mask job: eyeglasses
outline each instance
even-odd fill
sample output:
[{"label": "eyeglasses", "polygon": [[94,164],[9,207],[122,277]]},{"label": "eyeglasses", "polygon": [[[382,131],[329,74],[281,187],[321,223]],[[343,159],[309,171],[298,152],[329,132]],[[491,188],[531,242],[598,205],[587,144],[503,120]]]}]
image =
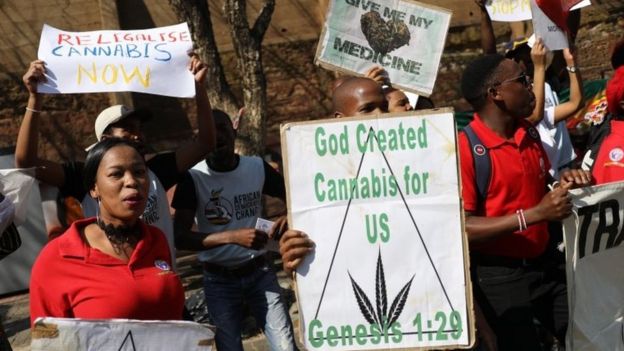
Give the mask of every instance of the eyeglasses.
[{"label": "eyeglasses", "polygon": [[512,78],[499,82],[493,84],[492,87],[494,87],[505,84],[506,83],[512,82],[516,82],[521,84],[525,87],[529,87],[533,84],[531,77],[529,77],[524,71],[520,76],[513,78]]}]

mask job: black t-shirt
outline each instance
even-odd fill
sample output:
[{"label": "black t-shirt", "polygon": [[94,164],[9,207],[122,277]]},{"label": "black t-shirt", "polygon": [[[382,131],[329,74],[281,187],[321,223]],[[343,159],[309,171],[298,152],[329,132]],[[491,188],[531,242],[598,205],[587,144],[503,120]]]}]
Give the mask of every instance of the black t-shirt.
[{"label": "black t-shirt", "polygon": [[[192,177],[188,171],[186,171],[178,183],[172,202],[172,207],[176,209],[185,209],[195,211],[197,206],[197,199],[195,186]],[[263,194],[279,198],[285,201],[286,195],[284,180],[283,176],[267,163],[263,160],[264,175],[265,179],[262,192]]]},{"label": "black t-shirt", "polygon": [[[157,154],[146,161],[147,166],[156,176],[166,190],[175,185],[180,175],[177,171],[177,165],[175,152],[167,152]],[[85,188],[83,178],[84,162],[73,161],[62,165],[64,172],[65,180],[64,185],[60,187],[60,191],[63,196],[71,196],[81,201],[87,193],[88,189]]]}]

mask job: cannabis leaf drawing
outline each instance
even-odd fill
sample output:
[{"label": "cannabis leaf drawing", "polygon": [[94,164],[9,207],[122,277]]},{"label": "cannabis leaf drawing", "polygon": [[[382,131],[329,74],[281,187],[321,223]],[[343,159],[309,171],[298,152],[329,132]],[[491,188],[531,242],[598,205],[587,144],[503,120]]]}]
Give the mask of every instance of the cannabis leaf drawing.
[{"label": "cannabis leaf drawing", "polygon": [[349,272],[348,273],[354,292],[358,306],[364,318],[371,324],[378,324],[383,330],[387,330],[399,317],[405,305],[414,276],[405,284],[394,299],[388,311],[386,287],[382,259],[380,249],[379,251],[376,270],[375,298],[376,308],[374,308],[370,300],[366,295],[362,288],[358,285]]}]

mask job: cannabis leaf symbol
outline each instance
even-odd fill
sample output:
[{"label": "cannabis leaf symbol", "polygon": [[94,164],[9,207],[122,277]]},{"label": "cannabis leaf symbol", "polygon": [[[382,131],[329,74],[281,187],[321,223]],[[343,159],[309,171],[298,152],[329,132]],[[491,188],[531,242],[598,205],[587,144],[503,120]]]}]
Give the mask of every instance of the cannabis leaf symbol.
[{"label": "cannabis leaf symbol", "polygon": [[387,330],[399,317],[405,305],[414,276],[405,284],[394,299],[388,312],[387,297],[384,270],[380,249],[379,251],[376,270],[376,279],[375,294],[376,310],[373,306],[363,290],[355,281],[349,272],[348,273],[355,295],[357,303],[364,318],[371,324],[378,324],[383,330]]}]

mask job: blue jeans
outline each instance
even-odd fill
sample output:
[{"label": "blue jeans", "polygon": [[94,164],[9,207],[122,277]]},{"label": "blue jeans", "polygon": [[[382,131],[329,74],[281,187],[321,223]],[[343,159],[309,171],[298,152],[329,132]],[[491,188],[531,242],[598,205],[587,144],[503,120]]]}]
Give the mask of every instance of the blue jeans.
[{"label": "blue jeans", "polygon": [[272,351],[292,351],[297,349],[294,339],[293,327],[286,306],[281,297],[280,288],[275,274],[266,263],[246,276],[230,276],[204,271],[204,290],[208,312],[217,329],[215,337],[217,349],[221,351],[243,351],[241,334],[243,314],[243,302],[247,302],[258,324],[263,330]]}]

